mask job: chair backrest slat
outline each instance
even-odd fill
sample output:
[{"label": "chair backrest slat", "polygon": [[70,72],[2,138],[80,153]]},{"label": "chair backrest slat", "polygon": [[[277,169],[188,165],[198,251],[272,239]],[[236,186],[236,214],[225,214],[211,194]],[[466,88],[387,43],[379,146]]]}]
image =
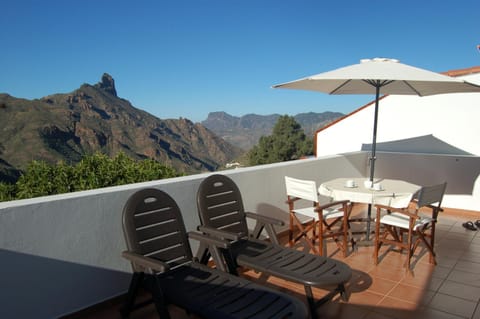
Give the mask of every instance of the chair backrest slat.
[{"label": "chair backrest slat", "polygon": [[241,236],[248,236],[248,228],[242,199],[240,191],[236,184],[227,176],[219,174],[213,174],[204,179],[200,185],[197,195],[197,204],[198,210],[202,224],[209,227],[226,230],[237,233]]},{"label": "chair backrest slat", "polygon": [[445,191],[447,183],[442,183],[436,185],[428,186],[424,186],[421,188],[417,198],[418,199],[417,204],[417,208],[424,207],[424,206],[433,205],[440,208]]},{"label": "chair backrest slat", "polygon": [[286,192],[288,196],[291,196],[314,202],[318,202],[318,192],[315,181],[305,180],[298,179],[287,176],[285,178]]},{"label": "chair backrest slat", "polygon": [[123,228],[128,250],[139,254],[160,260],[172,266],[189,262],[193,259],[180,210],[174,199],[163,191],[151,188],[147,188],[134,193],[128,200],[123,211]]}]

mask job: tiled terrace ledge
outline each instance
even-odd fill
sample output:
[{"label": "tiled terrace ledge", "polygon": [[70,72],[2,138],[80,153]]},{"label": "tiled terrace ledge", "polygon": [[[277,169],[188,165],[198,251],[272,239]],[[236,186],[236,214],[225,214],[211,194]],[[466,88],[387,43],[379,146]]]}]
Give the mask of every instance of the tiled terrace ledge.
[{"label": "tiled terrace ledge", "polygon": [[[130,267],[119,255],[125,248],[121,226],[121,214],[123,206],[130,194],[143,187],[157,187],[169,193],[179,203],[188,230],[194,230],[199,223],[195,203],[195,196],[199,184],[208,173],[177,178],[33,199],[0,203],[0,251],[3,271],[0,275],[2,286],[2,304],[0,317],[56,317],[74,312],[124,293],[128,287]],[[235,180],[242,192],[247,210],[287,220],[287,208],[285,203],[284,176],[288,175],[315,180],[319,183],[333,178],[345,176],[362,177],[368,174],[368,153],[357,152],[347,154],[223,171]],[[447,195],[444,206],[456,205],[460,196],[461,202],[466,201],[473,205],[469,207],[453,207],[464,209],[469,214],[476,210],[474,204],[480,202],[478,195],[470,196],[476,179],[471,175],[478,176],[480,161],[478,157],[462,157],[382,153],[378,153],[376,166],[377,176],[405,179],[418,184],[436,183],[438,179],[447,179],[452,192],[460,195]]]}]

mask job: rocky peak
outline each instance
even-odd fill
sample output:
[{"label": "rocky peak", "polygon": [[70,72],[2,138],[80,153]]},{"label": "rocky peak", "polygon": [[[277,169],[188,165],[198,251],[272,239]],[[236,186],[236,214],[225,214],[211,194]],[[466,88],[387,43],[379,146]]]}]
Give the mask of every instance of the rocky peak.
[{"label": "rocky peak", "polygon": [[102,77],[100,82],[95,85],[95,87],[99,88],[113,95],[113,96],[117,97],[117,93],[115,87],[114,80],[111,75],[107,74],[109,73],[104,73]]}]

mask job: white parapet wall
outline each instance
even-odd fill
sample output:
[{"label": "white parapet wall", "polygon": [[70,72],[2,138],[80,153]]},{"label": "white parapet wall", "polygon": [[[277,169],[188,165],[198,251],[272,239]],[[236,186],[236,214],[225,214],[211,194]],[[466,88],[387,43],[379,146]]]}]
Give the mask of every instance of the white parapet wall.
[{"label": "white parapet wall", "polygon": [[[166,191],[179,203],[187,230],[195,230],[199,223],[195,197],[199,185],[208,173],[189,176],[67,194],[0,203],[0,253],[2,264],[0,298],[2,305],[0,309],[0,318],[51,318],[74,312],[126,292],[130,278],[131,265],[120,257],[125,247],[121,223],[122,209],[129,196],[140,188],[153,187]],[[220,172],[230,176],[238,185],[242,193],[246,209],[288,221],[284,182],[285,175],[316,180],[320,182],[340,176],[364,176],[366,167],[366,156],[363,152],[346,156],[330,156],[319,159],[309,159],[255,167],[230,170]]]},{"label": "white parapet wall", "polygon": [[[195,230],[199,222],[196,205],[196,194],[199,184],[209,173],[81,192],[0,203],[0,258],[2,262],[0,277],[0,299],[2,303],[0,310],[0,318],[52,318],[71,313],[126,292],[129,283],[131,269],[129,263],[120,257],[125,247],[121,222],[122,209],[129,196],[141,188],[152,187],[164,190],[176,200],[181,210],[188,231]],[[246,210],[278,218],[288,223],[288,208],[286,204],[284,176],[315,180],[319,183],[338,177],[367,177],[369,169],[367,152],[357,152],[339,155],[222,171],[236,182],[241,190]],[[379,153],[376,166],[377,177],[398,178],[422,185],[448,179],[447,196],[466,196],[472,187],[471,180],[466,177],[480,167],[479,157],[464,157]],[[197,245],[192,241],[194,253]],[[448,199],[444,206],[449,207]]]}]

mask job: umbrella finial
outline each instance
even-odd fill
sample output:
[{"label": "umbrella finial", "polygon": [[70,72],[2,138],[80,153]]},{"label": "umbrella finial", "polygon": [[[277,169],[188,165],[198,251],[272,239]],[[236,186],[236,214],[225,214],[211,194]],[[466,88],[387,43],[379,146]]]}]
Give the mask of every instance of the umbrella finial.
[{"label": "umbrella finial", "polygon": [[386,58],[376,57],[378,58],[368,59],[361,59],[360,61],[361,63],[376,62],[390,62],[399,63],[399,61],[398,59]]}]

